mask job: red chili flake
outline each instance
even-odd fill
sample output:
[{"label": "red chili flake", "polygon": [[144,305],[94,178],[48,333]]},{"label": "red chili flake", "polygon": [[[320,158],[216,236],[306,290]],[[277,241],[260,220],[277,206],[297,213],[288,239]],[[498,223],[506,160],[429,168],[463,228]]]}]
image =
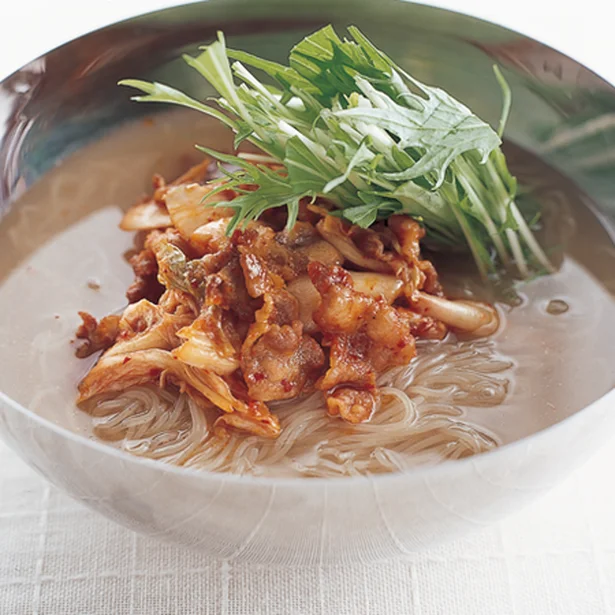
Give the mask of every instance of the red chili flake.
[{"label": "red chili flake", "polygon": [[407,346],[407,341],[403,339],[400,339],[397,344],[397,347],[401,349]]},{"label": "red chili flake", "polygon": [[280,383],[283,388],[283,390],[287,393],[291,391],[293,387],[291,383],[286,379],[282,379]]},{"label": "red chili flake", "polygon": [[126,356],[123,360],[122,364],[123,363],[124,364],[128,363],[131,359],[130,357]]},{"label": "red chili flake", "polygon": [[257,372],[253,374],[252,373],[252,378],[255,382],[259,382],[265,379],[265,374],[261,372]]}]

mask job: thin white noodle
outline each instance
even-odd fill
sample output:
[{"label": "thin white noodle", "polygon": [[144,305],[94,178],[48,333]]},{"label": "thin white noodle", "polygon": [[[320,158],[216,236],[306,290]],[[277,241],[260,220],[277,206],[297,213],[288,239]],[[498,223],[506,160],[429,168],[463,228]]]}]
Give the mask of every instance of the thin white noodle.
[{"label": "thin white noodle", "polygon": [[135,454],[176,464],[216,471],[260,475],[331,476],[352,476],[404,470],[419,463],[429,463],[444,459],[456,459],[487,450],[497,444],[495,437],[465,420],[465,407],[494,407],[502,403],[506,397],[514,364],[496,353],[493,343],[486,340],[458,342],[450,340],[440,344],[420,343],[418,358],[409,366],[389,371],[380,378],[382,405],[370,422],[353,426],[327,416],[321,393],[315,393],[296,400],[270,405],[282,424],[281,436],[274,441],[235,432],[223,438],[213,433],[212,424],[218,415],[216,411],[203,411],[186,395],[154,387],[136,387],[113,397],[100,397],[88,409],[92,415],[95,435]]}]

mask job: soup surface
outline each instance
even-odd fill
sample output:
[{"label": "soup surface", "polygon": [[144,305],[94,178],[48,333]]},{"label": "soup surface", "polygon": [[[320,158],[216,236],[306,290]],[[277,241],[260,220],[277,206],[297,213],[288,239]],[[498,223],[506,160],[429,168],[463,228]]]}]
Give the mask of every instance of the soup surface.
[{"label": "soup surface", "polygon": [[133,276],[123,254],[133,247],[133,236],[117,228],[124,210],[151,189],[151,176],[157,172],[170,180],[202,158],[193,148],[194,142],[218,149],[230,148],[230,138],[220,127],[192,113],[170,113],[129,125],[71,156],[29,190],[0,224],[3,251],[0,263],[0,328],[2,334],[0,388],[13,399],[49,420],[90,437],[101,437],[132,452],[186,465],[259,474],[330,475],[388,471],[447,457],[461,457],[521,438],[557,422],[593,402],[615,386],[615,245],[579,190],[551,170],[518,150],[509,151],[510,165],[522,184],[531,186],[545,209],[543,240],[560,266],[558,272],[503,291],[483,286],[474,276],[473,263],[451,266],[443,256],[433,256],[448,294],[496,301],[504,322],[498,333],[486,340],[463,340],[450,336],[443,342],[421,342],[413,364],[382,376],[384,404],[370,424],[352,426],[326,416],[323,409],[310,398],[273,405],[285,431],[276,443],[235,436],[222,445],[209,433],[210,417],[198,415],[186,397],[141,387],[98,405],[93,416],[75,407],[76,385],[96,359],[77,360],[72,341],[81,309],[100,317],[120,310],[126,305],[125,292]]}]

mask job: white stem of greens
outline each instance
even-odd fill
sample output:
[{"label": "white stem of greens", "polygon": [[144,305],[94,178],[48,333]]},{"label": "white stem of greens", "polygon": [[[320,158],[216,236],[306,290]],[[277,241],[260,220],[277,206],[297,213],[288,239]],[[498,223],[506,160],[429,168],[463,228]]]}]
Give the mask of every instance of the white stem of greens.
[{"label": "white stem of greens", "polygon": [[279,161],[275,158],[270,156],[259,154],[252,153],[248,152],[239,152],[238,157],[245,160],[257,163],[270,164],[279,164]]},{"label": "white stem of greens", "polygon": [[[510,197],[500,177],[491,161],[490,159],[485,163],[496,193],[496,204],[499,214],[501,223],[505,224],[507,217],[506,207],[512,207],[513,202],[507,203],[503,201],[511,201]],[[522,277],[526,277],[530,274],[519,240],[517,233],[511,228],[505,228],[505,234],[509,243],[514,260]]]},{"label": "white stem of greens", "polygon": [[275,107],[276,110],[284,117],[292,120],[293,116],[289,111],[286,106],[282,105],[267,89],[239,62],[234,62],[232,66],[233,72],[244,81],[250,85]]},{"label": "white stem of greens", "polygon": [[476,247],[467,219],[462,215],[456,207],[452,206],[451,209],[465,236],[469,247],[474,259],[482,279],[487,279],[488,275],[488,271],[482,258]]},{"label": "white stem of greens", "polygon": [[514,218],[519,228],[519,232],[523,237],[526,243],[539,263],[550,273],[554,273],[556,271],[553,265],[549,260],[541,247],[538,243],[534,235],[514,202],[511,205],[511,210]]},{"label": "white stem of greens", "polygon": [[514,230],[510,228],[505,228],[505,235],[509,242],[514,261],[522,277],[527,277],[529,274],[529,270],[517,235]]},{"label": "white stem of greens", "polygon": [[[476,193],[473,187],[461,170],[458,174],[458,180],[468,195],[468,198],[486,229],[488,234],[494,245],[502,262],[507,266],[510,262],[510,257],[508,253],[496,226],[486,209],[481,199]],[[456,165],[458,161],[455,161],[451,164]]]},{"label": "white stem of greens", "polygon": [[[328,155],[326,149],[319,143],[317,143],[300,132],[283,120],[278,121],[278,128],[289,137],[294,136],[300,139],[304,145],[310,149],[318,158],[338,171],[340,175],[344,174],[346,169]],[[368,190],[369,186],[357,173],[351,172],[347,179],[359,190]]]},{"label": "white stem of greens", "polygon": [[390,107],[390,100],[386,95],[382,94],[371,85],[368,81],[361,77],[355,77],[355,81],[360,90],[376,109],[386,109]]},{"label": "white stem of greens", "polygon": [[326,149],[320,144],[315,142],[295,128],[289,124],[284,120],[278,120],[277,126],[281,133],[287,136],[287,138],[296,137],[305,145],[317,156],[330,164],[334,163],[327,155]]}]

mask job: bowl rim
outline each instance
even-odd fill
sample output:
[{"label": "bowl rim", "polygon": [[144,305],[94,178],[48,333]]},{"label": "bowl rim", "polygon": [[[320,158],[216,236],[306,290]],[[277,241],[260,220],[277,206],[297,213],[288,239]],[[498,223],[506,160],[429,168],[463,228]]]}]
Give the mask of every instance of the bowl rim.
[{"label": "bowl rim", "polygon": [[[0,390],[0,404],[18,412],[41,427],[82,446],[89,447],[101,454],[107,454],[129,464],[141,464],[150,469],[198,480],[221,481],[267,487],[301,485],[305,488],[316,488],[333,483],[344,485],[369,484],[377,481],[381,483],[413,478],[419,475],[423,479],[442,473],[448,473],[453,467],[460,471],[467,466],[473,466],[479,458],[482,460],[523,448],[566,428],[597,407],[610,403],[615,405],[615,387],[579,410],[552,424],[519,439],[461,459],[447,459],[433,463],[417,465],[405,470],[369,475],[316,477],[257,476],[214,471],[176,465],[162,461],[131,454],[95,438],[81,434],[39,415]],[[192,5],[205,4],[208,0],[188,0],[181,3],[136,14],[87,31],[52,48],[7,75],[0,75],[0,85],[15,76],[30,64],[44,59],[47,55],[94,34],[147,17],[183,9]],[[400,0],[405,4],[422,7],[425,11],[438,12],[465,17],[518,36],[535,43],[573,62],[593,76],[597,77],[613,88],[615,85],[609,80],[562,51],[529,36],[496,22],[464,12],[447,8],[424,1]],[[609,234],[615,241],[615,226],[608,225]],[[14,448],[5,440],[10,449]]]}]

